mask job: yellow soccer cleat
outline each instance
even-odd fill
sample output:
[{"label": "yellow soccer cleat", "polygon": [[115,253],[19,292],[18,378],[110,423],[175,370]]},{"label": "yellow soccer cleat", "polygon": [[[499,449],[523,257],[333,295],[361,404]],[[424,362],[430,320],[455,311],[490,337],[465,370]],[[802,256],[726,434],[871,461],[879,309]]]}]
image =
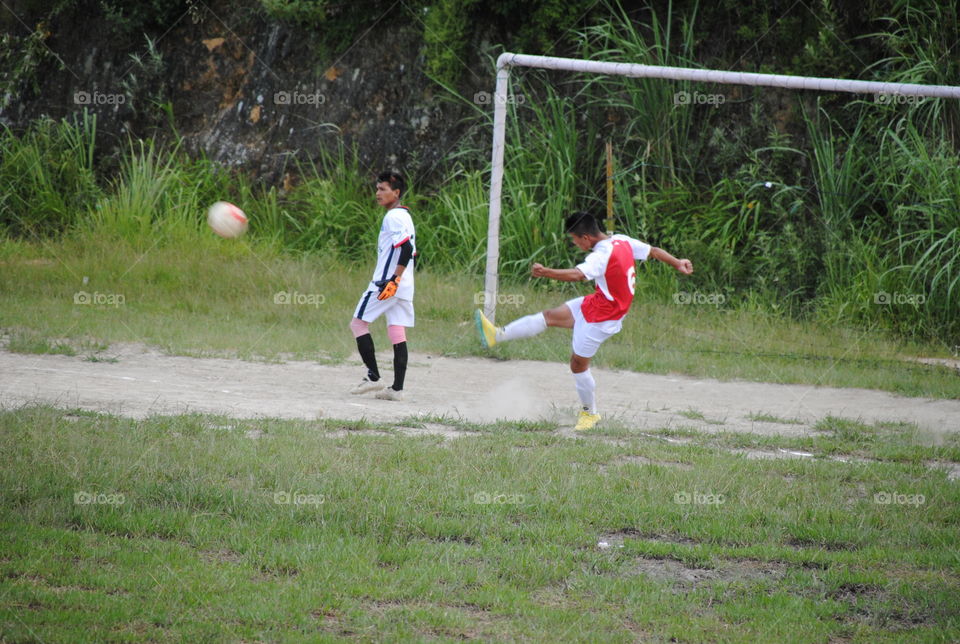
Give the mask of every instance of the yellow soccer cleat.
[{"label": "yellow soccer cleat", "polygon": [[574,428],[577,431],[582,431],[591,429],[601,420],[601,416],[598,414],[592,414],[586,410],[581,410],[579,413],[577,422]]},{"label": "yellow soccer cleat", "polygon": [[485,348],[490,348],[497,343],[497,327],[485,317],[481,310],[477,309],[475,315],[476,326],[482,343]]}]

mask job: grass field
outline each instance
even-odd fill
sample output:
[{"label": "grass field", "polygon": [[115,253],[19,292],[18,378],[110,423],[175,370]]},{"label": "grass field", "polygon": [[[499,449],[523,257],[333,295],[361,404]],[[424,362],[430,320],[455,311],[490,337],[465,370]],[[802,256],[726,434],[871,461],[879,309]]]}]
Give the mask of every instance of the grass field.
[{"label": "grass field", "polygon": [[[356,349],[346,324],[369,277],[369,268],[311,255],[298,259],[243,242],[231,244],[205,240],[200,247],[134,245],[93,239],[40,246],[0,242],[0,327],[8,336],[9,349],[30,352],[73,352],[95,359],[110,342],[141,342],[179,355],[221,355],[270,360],[294,357],[332,362],[354,357]],[[641,271],[636,302],[622,332],[605,345],[595,361],[599,366],[704,377],[880,389],[913,396],[960,398],[960,372],[911,361],[918,356],[952,358],[951,346],[899,342],[880,332],[811,321],[796,321],[745,306],[732,309],[656,295],[649,284],[676,279],[675,293],[687,293],[668,267],[654,263]],[[418,272],[417,327],[409,334],[412,349],[450,355],[485,355],[474,335],[471,315],[482,295],[479,277],[427,271]],[[515,278],[501,287],[498,321],[505,322],[587,292],[590,286],[579,284],[548,290],[534,280]],[[497,347],[495,357],[567,361],[570,335],[552,330],[534,341]],[[386,342],[381,328],[374,328],[380,342]]]},{"label": "grass field", "polygon": [[[461,438],[413,437],[370,423],[249,421],[197,416],[158,417],[140,421],[39,407],[0,412],[3,494],[0,621],[7,641],[334,641],[342,639],[406,641],[956,641],[960,636],[960,567],[956,547],[960,490],[941,472],[883,451],[883,443],[904,441],[904,427],[861,428],[869,438],[852,451],[877,460],[850,462],[790,459],[750,460],[727,450],[712,437],[688,432],[683,446],[623,429],[567,440],[545,424],[461,426]],[[825,419],[822,439],[844,447],[842,421]],[[914,447],[916,459],[943,457],[943,448]],[[954,437],[947,454],[960,449]]]},{"label": "grass field", "polygon": [[[958,435],[947,431],[935,441],[914,426],[824,417],[807,437],[702,432],[680,426],[643,432],[615,421],[577,438],[565,437],[551,421],[479,424],[466,419],[411,417],[388,424],[330,419],[308,422],[192,415],[135,419],[41,406],[0,410],[0,639],[7,641],[772,641],[954,641],[960,638],[960,560],[957,556],[960,491],[952,476],[960,459]],[[347,323],[368,269],[317,257],[292,258],[241,242],[192,249],[89,241],[39,245],[0,244],[0,324],[9,351],[76,355],[108,361],[111,342],[141,342],[180,355],[225,355],[265,361],[295,357],[334,363],[355,358]],[[603,347],[599,365],[661,373],[872,388],[940,398],[960,398],[960,380],[955,371],[906,361],[917,356],[950,357],[943,346],[901,344],[879,333],[785,319],[749,309],[677,304],[645,291],[641,281],[638,302],[622,334]],[[451,356],[480,354],[471,319],[478,279],[424,271],[418,275],[418,325],[410,336],[415,349]],[[548,291],[521,279],[503,286],[500,320],[557,304],[584,287]],[[569,335],[557,332],[495,351],[495,357],[566,361]],[[687,418],[710,422],[691,400]],[[812,452],[817,458],[785,458],[783,450]],[[790,424],[791,419],[760,415],[755,421]],[[644,278],[661,280],[654,266]]]}]

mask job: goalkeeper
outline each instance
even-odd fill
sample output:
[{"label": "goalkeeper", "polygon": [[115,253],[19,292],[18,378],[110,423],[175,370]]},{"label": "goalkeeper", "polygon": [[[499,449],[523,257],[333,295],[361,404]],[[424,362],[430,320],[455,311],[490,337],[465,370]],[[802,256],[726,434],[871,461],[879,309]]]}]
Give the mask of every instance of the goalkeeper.
[{"label": "goalkeeper", "polygon": [[573,332],[570,365],[582,406],[575,429],[584,430],[592,428],[602,418],[597,412],[595,397],[595,382],[590,370],[591,359],[604,341],[619,332],[633,299],[636,274],[635,260],[657,259],[688,275],[694,271],[690,260],[677,258],[665,251],[625,235],[608,235],[600,231],[597,220],[589,213],[577,212],[566,218],[566,230],[579,250],[590,252],[582,263],[573,268],[555,269],[545,267],[538,263],[532,265],[532,276],[573,282],[587,280],[595,280],[596,290],[587,296],[575,298],[556,308],[519,318],[502,328],[495,327],[478,309],[475,315],[481,341],[486,348],[505,341],[534,336],[544,331],[548,326],[570,328]]},{"label": "goalkeeper", "polygon": [[[380,229],[377,248],[377,264],[367,289],[361,297],[349,326],[356,340],[359,353],[367,369],[367,375],[351,391],[352,395],[376,391],[376,399],[401,401],[408,356],[405,329],[414,326],[414,258],[416,254],[414,225],[408,209],[399,203],[405,190],[405,181],[399,173],[383,172],[378,176],[376,186],[376,200],[386,211]],[[385,388],[378,369],[373,341],[368,325],[382,315],[386,315],[387,333],[394,350],[394,380],[390,387]]]}]

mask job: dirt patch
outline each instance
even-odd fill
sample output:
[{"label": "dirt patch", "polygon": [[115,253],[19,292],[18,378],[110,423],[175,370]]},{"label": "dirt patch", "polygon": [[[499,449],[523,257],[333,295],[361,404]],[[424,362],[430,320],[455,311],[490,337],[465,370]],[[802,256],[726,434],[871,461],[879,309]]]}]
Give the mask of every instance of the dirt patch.
[{"label": "dirt patch", "polygon": [[836,542],[816,541],[811,539],[799,538],[791,538],[786,541],[785,545],[798,549],[813,549],[831,551],[855,551],[860,548],[859,544],[851,543]]},{"label": "dirt patch", "polygon": [[[313,420],[321,417],[394,423],[417,415],[462,418],[481,423],[502,420],[537,420],[559,418],[564,424],[557,433],[570,435],[577,399],[565,365],[542,362],[411,355],[404,401],[396,402],[346,394],[349,386],[362,372],[359,362],[335,365],[296,361],[279,364],[226,359],[167,356],[144,345],[116,344],[108,351],[116,361],[89,362],[80,356],[15,354],[0,349],[0,406],[10,408],[38,402],[140,418],[154,414],[209,413],[241,418],[266,417]],[[870,390],[711,380],[596,369],[599,396],[605,417],[636,430],[691,426],[697,423],[684,416],[693,407],[707,418],[725,419],[722,425],[702,424],[698,432],[737,431],[773,435],[812,435],[812,424],[828,415],[855,418],[866,423],[881,421],[910,422],[937,434],[960,431],[960,401],[908,398]],[[750,420],[756,413],[800,420],[803,424],[781,425]],[[427,430],[451,438],[462,434],[450,428],[428,426]],[[383,362],[388,365],[393,356],[382,353]]]},{"label": "dirt patch", "polygon": [[779,581],[786,575],[787,565],[779,562],[765,562],[750,560],[725,561],[714,568],[698,568],[689,566],[680,561],[668,558],[640,558],[626,571],[626,575],[643,575],[656,581],[673,584],[677,590],[689,590],[703,585],[717,582],[724,583],[770,581]]},{"label": "dirt patch", "polygon": [[949,481],[957,481],[960,477],[960,463],[937,461],[931,461],[925,463],[926,466],[932,469],[943,471]]},{"label": "dirt patch", "polygon": [[838,588],[826,593],[826,597],[839,601],[854,603],[861,599],[878,599],[882,598],[884,593],[883,588],[876,585],[853,583],[846,583],[839,586]]},{"label": "dirt patch", "polygon": [[240,563],[243,559],[242,555],[228,549],[222,549],[215,550],[200,550],[200,557],[205,561],[209,563],[229,563],[236,564]]},{"label": "dirt patch", "polygon": [[622,548],[624,543],[625,539],[643,540],[664,543],[690,545],[694,545],[698,542],[692,539],[678,535],[670,535],[646,534],[636,529],[630,528],[626,528],[614,532],[602,534],[598,537],[598,546],[600,549],[615,548]]},{"label": "dirt patch", "polygon": [[457,428],[453,426],[436,423],[425,423],[420,427],[412,427],[400,426],[396,428],[401,434],[409,436],[436,436],[440,437],[445,441],[451,440],[468,435],[472,433]]},{"label": "dirt patch", "polygon": [[[825,593],[826,597],[847,605],[850,612],[845,618],[846,622],[867,624],[887,630],[897,631],[908,630],[931,625],[936,621],[934,614],[924,611],[918,606],[898,602],[884,587],[873,584],[847,583]],[[948,612],[953,613],[952,605]]]},{"label": "dirt patch", "polygon": [[919,363],[930,365],[936,365],[951,368],[960,371],[960,359],[930,358],[913,358],[912,360]]},{"label": "dirt patch", "polygon": [[300,575],[300,571],[297,567],[280,564],[276,566],[268,565],[262,565],[259,569],[259,574],[255,577],[254,581],[272,581],[281,578],[292,578]]},{"label": "dirt patch", "polygon": [[641,534],[637,529],[627,528],[615,532],[602,534],[598,536],[597,545],[600,549],[617,548],[623,548],[625,538],[638,539],[643,538]]}]

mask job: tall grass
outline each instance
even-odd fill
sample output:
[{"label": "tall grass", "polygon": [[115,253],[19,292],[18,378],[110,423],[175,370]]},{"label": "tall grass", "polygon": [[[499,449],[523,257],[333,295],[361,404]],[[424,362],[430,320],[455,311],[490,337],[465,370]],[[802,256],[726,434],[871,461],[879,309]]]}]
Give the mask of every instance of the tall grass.
[{"label": "tall grass", "polygon": [[[695,113],[689,109],[677,109],[682,93],[690,93],[695,87],[689,82],[666,82],[652,78],[625,79],[621,77],[592,76],[585,79],[594,106],[602,111],[619,110],[627,116],[614,127],[608,128],[607,136],[615,140],[619,149],[635,150],[635,154],[625,157],[630,160],[621,169],[621,173],[631,173],[640,168],[644,178],[655,185],[664,186],[675,183],[680,179],[679,172],[687,171],[696,164],[696,151],[688,147],[699,140],[690,135]],[[582,35],[583,43],[581,54],[584,58],[662,66],[697,66],[693,58],[694,28],[698,6],[696,1],[678,28],[673,18],[673,1],[667,3],[663,17],[650,7],[643,12],[647,22],[633,20],[621,5],[611,6],[612,18],[584,28]]]},{"label": "tall grass", "polygon": [[542,99],[534,99],[525,103],[518,112],[527,111],[527,119],[518,114],[510,122],[510,137],[514,144],[505,153],[505,164],[512,169],[504,177],[503,219],[501,225],[503,251],[502,270],[507,273],[525,270],[533,260],[553,264],[568,261],[568,244],[563,231],[564,217],[575,208],[581,191],[578,182],[578,161],[582,161],[581,149],[583,134],[578,125],[576,104],[559,97],[548,85]]},{"label": "tall grass", "polygon": [[[906,337],[932,339],[952,348],[960,339],[960,156],[956,148],[955,104],[930,99],[905,105],[869,99],[811,101],[810,95],[784,95],[794,127],[773,124],[770,95],[725,93],[729,101],[721,107],[677,105],[677,94],[714,91],[707,86],[649,80],[568,76],[542,72],[515,72],[506,148],[500,270],[506,280],[525,278],[530,261],[569,266],[580,257],[562,232],[565,214],[584,207],[603,212],[603,143],[611,139],[616,150],[616,228],[694,260],[697,271],[681,288],[723,294],[725,305],[814,317],[834,323],[881,326]],[[0,132],[0,178],[8,188],[0,196],[0,234],[22,238],[68,234],[124,239],[138,246],[165,244],[194,250],[216,242],[204,225],[205,207],[220,198],[235,202],[252,217],[248,243],[276,252],[331,255],[350,261],[368,261],[381,214],[373,199],[373,179],[360,163],[358,150],[339,146],[312,163],[300,164],[284,187],[262,185],[249,176],[188,157],[179,146],[134,140],[109,167],[120,167],[114,178],[97,160],[94,118],[85,116],[74,122],[41,121],[22,135]],[[433,269],[479,276],[484,266],[489,159],[486,140],[466,135],[462,149],[453,151],[441,186],[420,185],[414,176],[407,200],[417,220],[420,263]],[[677,17],[670,2],[663,11],[646,9],[636,14],[613,8],[603,21],[581,29],[584,56],[665,65],[697,66],[697,11]],[[943,34],[955,20],[955,10],[940,7],[932,18],[899,3],[891,9],[890,32],[871,35],[885,44],[888,57],[863,73],[912,82],[949,82],[928,54],[911,58],[927,40],[935,53],[943,51]],[[640,282],[646,297],[668,302],[681,286],[670,272],[651,267]],[[469,103],[475,132],[489,132],[490,111]]]},{"label": "tall grass", "polygon": [[[304,164],[298,168],[302,183],[294,190],[278,199],[284,221],[276,223],[282,228],[285,247],[302,252],[335,253],[354,260],[369,256],[379,229],[379,214],[373,195],[374,178],[361,169],[357,149],[348,150],[341,146],[334,152],[324,154],[318,163]],[[409,202],[412,196],[409,190],[403,201]]]},{"label": "tall grass", "polygon": [[77,222],[80,217],[102,193],[97,181],[94,164],[94,142],[96,134],[96,117],[84,111],[82,116],[72,121],[65,120],[58,122],[46,118],[36,121],[26,132],[18,135],[5,126],[0,133],[0,183],[3,187],[0,197],[0,233],[20,237],[43,237],[60,235]]}]

